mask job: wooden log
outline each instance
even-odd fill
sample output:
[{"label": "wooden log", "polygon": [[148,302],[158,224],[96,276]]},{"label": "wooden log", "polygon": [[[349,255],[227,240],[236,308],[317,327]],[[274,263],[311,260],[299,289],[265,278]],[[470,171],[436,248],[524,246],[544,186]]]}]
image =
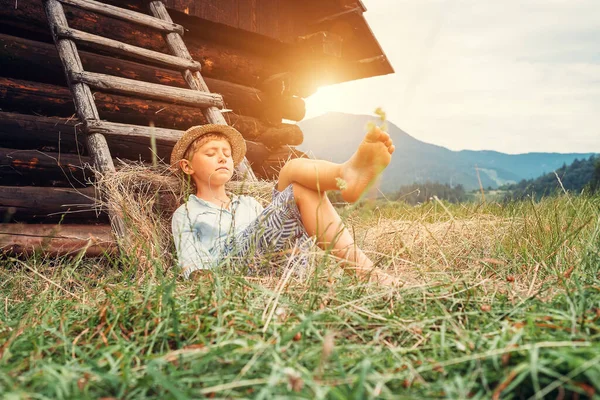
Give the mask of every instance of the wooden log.
[{"label": "wooden log", "polygon": [[266,126],[262,124],[256,119],[229,113],[225,115],[230,125],[234,127],[243,134],[246,139],[262,143],[269,148],[274,148],[285,145],[290,145],[294,146],[299,145],[303,142],[303,133],[298,125],[292,124],[280,124],[272,126]]},{"label": "wooden log", "polygon": [[82,133],[77,126],[79,123],[77,119],[73,119],[50,117],[44,117],[7,112],[0,112],[0,141],[4,145],[16,149],[36,149],[42,151],[47,151],[61,153],[69,153],[83,154],[87,152],[82,142],[83,138]]},{"label": "wooden log", "polygon": [[[141,125],[154,124],[159,127],[183,130],[195,125],[205,124],[206,120],[196,109],[183,106],[175,106],[165,103],[153,101],[146,101],[112,94],[96,93],[95,98],[97,107],[101,118],[117,122]],[[67,117],[72,116],[74,109],[71,95],[67,89],[57,86],[0,77],[0,108],[10,111]],[[271,126],[257,119],[226,112],[225,117],[228,124],[236,127],[247,140],[262,141],[269,147],[275,147],[277,143],[295,145],[300,144],[303,139],[302,133],[296,125],[282,124]],[[67,127],[62,127],[63,133]],[[4,121],[6,125],[11,121]],[[43,129],[52,129],[47,126]]]},{"label": "wooden log", "polygon": [[[51,44],[0,34],[0,56],[3,66],[3,76],[61,85],[66,85],[60,62],[55,47]],[[280,95],[269,95],[261,90],[220,80],[205,78],[206,83],[211,92],[221,94],[226,108],[233,110],[236,114],[259,117],[263,116],[271,107],[280,118],[293,120],[301,117],[305,111],[304,102],[300,99],[295,99],[290,102],[279,101]],[[105,74],[148,82],[184,88],[188,87],[181,74],[171,71],[134,62],[81,51],[79,53],[85,70]]]},{"label": "wooden log", "polygon": [[154,64],[165,66],[177,70],[181,70],[190,69],[198,71],[201,69],[200,63],[192,60],[187,60],[174,56],[136,46],[126,44],[126,43],[66,27],[57,28],[56,32],[59,37],[69,39],[93,48]]},{"label": "wooden log", "polygon": [[17,224],[1,223],[0,228],[0,252],[14,256],[27,255],[40,251],[46,254],[54,256],[76,254],[83,250],[86,256],[91,257],[114,254],[117,250],[116,244],[111,237],[111,230],[109,225],[80,225],[60,224],[56,225],[40,224]]},{"label": "wooden log", "polygon": [[45,186],[67,186],[76,188],[87,187],[86,182],[93,179],[93,173],[85,169],[84,165],[92,163],[89,157],[75,154],[50,152],[46,152],[38,150],[28,150],[0,148],[0,186],[20,186],[24,185]]},{"label": "wooden log", "polygon": [[309,158],[307,154],[300,151],[291,146],[286,145],[270,151],[268,157],[263,161],[259,167],[255,168],[258,177],[263,179],[272,180],[277,179],[279,172],[283,166],[288,160],[296,158]]},{"label": "wooden log", "polygon": [[86,10],[102,14],[114,18],[120,19],[124,21],[133,23],[166,32],[174,32],[184,36],[184,29],[181,25],[166,21],[120,7],[113,6],[93,0],[60,0],[62,3],[67,4]]},{"label": "wooden log", "polygon": [[94,209],[95,203],[96,190],[90,187],[79,189],[70,188],[1,186],[0,191],[0,214],[6,222],[12,219],[43,219],[49,217],[61,217],[81,219],[93,219],[97,217],[98,211]]},{"label": "wooden log", "polygon": [[[186,44],[193,59],[201,63],[203,76],[236,83],[254,88],[265,78],[281,72],[285,72],[284,68],[275,61],[266,57],[261,57],[251,52],[204,39],[196,36],[186,35]],[[151,50],[168,53],[168,49],[164,40],[158,32],[143,28],[133,31],[130,24],[100,15],[75,8],[65,8],[70,27],[134,45]],[[12,5],[0,8],[0,31],[6,33],[18,31],[20,35],[44,41],[49,41],[49,32],[41,1],[37,0],[19,0],[17,8]]]},{"label": "wooden log", "polygon": [[[5,145],[21,149],[37,148],[43,151],[63,152],[67,151],[85,153],[78,141],[82,137],[81,126],[77,120],[52,117],[43,117],[5,112],[0,112],[0,138]],[[148,130],[144,127],[134,128],[122,128],[128,131],[118,130],[108,130],[104,132],[112,154],[115,157],[152,162],[153,156],[150,140],[143,132]],[[170,130],[156,130],[156,156],[168,163],[173,145],[180,135],[182,131]],[[264,144],[247,141],[248,152],[247,157],[251,165],[259,165],[268,157],[269,151]],[[102,124],[95,125],[91,129],[102,129]]]}]

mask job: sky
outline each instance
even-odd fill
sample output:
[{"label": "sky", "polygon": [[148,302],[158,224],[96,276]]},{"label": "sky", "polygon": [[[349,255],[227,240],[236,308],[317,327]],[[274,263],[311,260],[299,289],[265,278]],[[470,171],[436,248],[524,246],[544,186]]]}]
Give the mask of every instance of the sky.
[{"label": "sky", "polygon": [[600,152],[600,0],[362,0],[368,10],[364,15],[396,72],[390,75],[324,87],[306,99],[307,119],[332,111],[371,115],[376,107],[382,107],[390,121],[417,139],[452,149],[493,150],[514,154],[529,152]]}]

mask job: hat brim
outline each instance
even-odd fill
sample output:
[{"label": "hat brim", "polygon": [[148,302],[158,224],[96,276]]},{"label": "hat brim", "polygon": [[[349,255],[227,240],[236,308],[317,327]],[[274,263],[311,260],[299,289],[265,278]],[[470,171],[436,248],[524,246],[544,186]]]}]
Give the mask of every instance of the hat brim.
[{"label": "hat brim", "polygon": [[178,168],[179,161],[183,159],[186,151],[194,141],[204,135],[211,133],[216,133],[224,135],[228,140],[232,149],[232,157],[235,167],[244,159],[247,149],[245,141],[242,135],[234,128],[227,125],[213,124],[206,124],[192,127],[185,131],[181,138],[177,142],[173,148],[170,161],[171,167]]}]

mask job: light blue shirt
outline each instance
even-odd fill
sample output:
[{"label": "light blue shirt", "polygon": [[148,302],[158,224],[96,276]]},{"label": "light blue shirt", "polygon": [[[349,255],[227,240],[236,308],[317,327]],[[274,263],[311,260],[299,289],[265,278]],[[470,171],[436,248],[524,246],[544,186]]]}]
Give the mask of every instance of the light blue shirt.
[{"label": "light blue shirt", "polygon": [[177,253],[179,267],[183,269],[184,278],[189,278],[190,273],[196,270],[213,268],[217,265],[222,249],[228,238],[240,232],[256,219],[263,209],[259,202],[252,197],[231,195],[231,211],[208,202],[192,194],[187,201],[174,212],[172,219],[172,230]]}]

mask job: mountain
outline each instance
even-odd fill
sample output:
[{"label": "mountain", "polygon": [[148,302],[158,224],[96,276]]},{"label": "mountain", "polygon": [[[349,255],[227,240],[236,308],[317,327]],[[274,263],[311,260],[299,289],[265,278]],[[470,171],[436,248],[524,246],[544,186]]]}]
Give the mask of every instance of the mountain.
[{"label": "mountain", "polygon": [[[396,149],[390,165],[383,174],[381,188],[385,192],[393,191],[403,185],[429,181],[445,183],[452,185],[462,184],[468,191],[479,187],[476,166],[484,189],[518,182],[524,179],[530,179],[555,170],[565,164],[569,164],[576,158],[587,158],[595,153],[578,154],[574,153],[565,154],[555,153],[530,153],[513,155],[492,151],[474,151],[470,150],[452,151],[443,147],[419,141],[388,121],[388,132],[394,141]],[[321,116],[298,122],[304,134],[304,143],[297,148],[318,158],[342,163],[351,156],[364,136],[367,122],[377,120],[374,116],[339,113],[329,113]]]}]

